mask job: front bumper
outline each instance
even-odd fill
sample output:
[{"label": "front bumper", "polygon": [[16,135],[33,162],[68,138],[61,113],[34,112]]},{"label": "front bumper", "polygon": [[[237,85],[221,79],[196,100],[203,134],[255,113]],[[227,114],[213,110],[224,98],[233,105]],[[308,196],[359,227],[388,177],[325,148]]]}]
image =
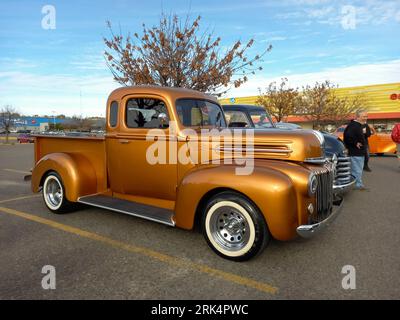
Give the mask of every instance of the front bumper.
[{"label": "front bumper", "polygon": [[343,184],[334,184],[333,187],[333,193],[336,195],[342,195],[350,191],[353,187],[355,183],[355,178],[353,177],[351,177],[351,181],[349,183]]},{"label": "front bumper", "polygon": [[304,238],[310,238],[314,236],[320,232],[333,222],[339,214],[341,212],[343,204],[343,198],[340,198],[340,200],[335,201],[333,207],[332,213],[324,220],[318,223],[309,225],[302,225],[298,227],[296,231],[297,231],[298,235]]}]

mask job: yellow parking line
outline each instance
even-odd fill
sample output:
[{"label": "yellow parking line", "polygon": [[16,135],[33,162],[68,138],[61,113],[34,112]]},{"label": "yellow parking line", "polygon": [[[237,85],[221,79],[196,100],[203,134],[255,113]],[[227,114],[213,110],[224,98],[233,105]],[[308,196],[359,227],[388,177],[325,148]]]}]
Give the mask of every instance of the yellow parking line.
[{"label": "yellow parking line", "polygon": [[20,200],[33,198],[42,196],[39,194],[35,194],[33,195],[21,196],[19,197],[3,200],[0,201],[0,204],[4,203],[9,202]]},{"label": "yellow parking line", "polygon": [[220,278],[226,281],[252,288],[266,293],[273,294],[279,289],[268,284],[260,282],[244,277],[217,269],[209,267],[205,265],[192,262],[165,254],[146,248],[126,243],[106,237],[74,227],[60,223],[34,215],[8,208],[0,207],[0,211],[32,221],[46,225],[56,229],[60,230],[89,239],[103,243],[119,249],[134,253],[143,255],[168,264],[179,267],[182,267]]},{"label": "yellow parking line", "polygon": [[2,169],[5,171],[19,173],[27,174],[31,174],[31,172],[27,171],[18,170],[14,169]]}]

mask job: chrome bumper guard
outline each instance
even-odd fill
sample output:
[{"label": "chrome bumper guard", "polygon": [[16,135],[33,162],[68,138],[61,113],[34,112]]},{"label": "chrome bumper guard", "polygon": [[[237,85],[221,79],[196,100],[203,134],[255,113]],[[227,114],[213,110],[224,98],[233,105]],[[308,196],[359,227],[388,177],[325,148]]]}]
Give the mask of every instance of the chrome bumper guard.
[{"label": "chrome bumper guard", "polygon": [[353,187],[355,183],[355,178],[353,177],[351,177],[351,181],[349,183],[338,185],[339,184],[334,184],[333,187],[333,191],[334,195],[342,195],[350,191]]},{"label": "chrome bumper guard", "polygon": [[343,206],[343,198],[338,199],[340,200],[335,201],[333,206],[332,213],[324,220],[318,223],[309,225],[302,225],[297,228],[297,231],[298,235],[304,238],[309,238],[313,237],[320,232],[334,221],[341,211]]}]

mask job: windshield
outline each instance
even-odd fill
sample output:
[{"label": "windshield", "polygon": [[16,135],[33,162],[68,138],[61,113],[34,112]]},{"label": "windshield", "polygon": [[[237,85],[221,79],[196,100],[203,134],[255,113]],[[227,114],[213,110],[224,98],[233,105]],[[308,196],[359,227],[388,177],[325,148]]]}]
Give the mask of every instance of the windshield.
[{"label": "windshield", "polygon": [[269,116],[268,115],[265,111],[250,111],[249,113],[252,120],[256,128],[273,128],[274,126],[270,120]]},{"label": "windshield", "polygon": [[224,114],[221,108],[218,104],[206,100],[194,99],[179,99],[176,103],[176,109],[180,120],[183,125],[187,127],[198,127],[207,126],[226,127],[226,123],[225,119]]}]

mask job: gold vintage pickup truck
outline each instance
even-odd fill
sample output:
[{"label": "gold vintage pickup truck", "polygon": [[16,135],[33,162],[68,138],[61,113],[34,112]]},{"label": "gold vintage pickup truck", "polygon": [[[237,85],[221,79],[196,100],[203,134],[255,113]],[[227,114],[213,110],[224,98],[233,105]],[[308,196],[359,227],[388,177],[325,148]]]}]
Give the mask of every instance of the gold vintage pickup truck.
[{"label": "gold vintage pickup truck", "polygon": [[214,97],[192,90],[147,86],[119,88],[110,94],[107,105],[106,137],[66,137],[38,135],[35,142],[35,166],[32,173],[32,192],[42,192],[45,204],[53,213],[63,213],[77,209],[77,203],[108,209],[176,227],[191,229],[200,224],[207,243],[216,253],[225,258],[237,261],[247,260],[262,251],[272,237],[278,240],[290,240],[297,236],[310,237],[318,232],[335,218],[342,205],[342,200],[335,201],[332,194],[335,165],[323,158],[324,139],[322,135],[314,131],[256,130],[228,129],[221,106]]}]

